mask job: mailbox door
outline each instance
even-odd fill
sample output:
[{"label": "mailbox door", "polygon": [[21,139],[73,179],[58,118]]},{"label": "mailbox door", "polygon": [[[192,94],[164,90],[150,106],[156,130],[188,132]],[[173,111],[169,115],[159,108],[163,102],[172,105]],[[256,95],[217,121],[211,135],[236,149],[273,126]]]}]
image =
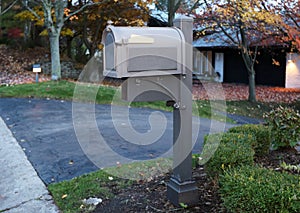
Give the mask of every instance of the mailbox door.
[{"label": "mailbox door", "polygon": [[[104,64],[105,65],[104,70],[108,72],[114,72],[116,70],[115,63],[115,46],[114,37],[112,33],[111,32],[107,34],[105,40],[104,53],[105,51],[104,58],[105,61]],[[108,74],[107,72],[106,74]]]}]

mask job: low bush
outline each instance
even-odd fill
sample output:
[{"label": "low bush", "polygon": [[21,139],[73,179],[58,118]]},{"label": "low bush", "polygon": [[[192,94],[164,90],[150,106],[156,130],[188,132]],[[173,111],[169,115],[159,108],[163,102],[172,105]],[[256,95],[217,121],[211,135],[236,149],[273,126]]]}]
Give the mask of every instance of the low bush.
[{"label": "low bush", "polygon": [[281,173],[263,168],[248,166],[242,166],[242,167],[230,169],[224,172],[220,177],[219,181],[221,198],[226,209],[230,212],[271,212],[269,213],[278,212],[300,212],[300,177],[286,173]]},{"label": "low bush", "polygon": [[272,139],[272,146],[275,150],[281,147],[294,147],[300,139],[300,116],[299,112],[291,108],[279,106],[279,107],[269,112],[264,114],[264,118],[265,118],[267,123],[269,126],[272,133],[271,137]]},{"label": "low bush", "polygon": [[204,146],[203,150],[200,157],[200,164],[205,164],[205,168],[209,176],[216,177],[226,169],[238,166],[245,164],[249,165],[253,165],[254,161],[253,159],[254,155],[254,150],[252,149],[252,145],[255,139],[252,135],[247,135],[239,133],[227,133],[223,134],[215,134],[209,135],[205,137]]},{"label": "low bush", "polygon": [[263,156],[269,153],[270,148],[271,144],[270,129],[267,127],[262,125],[250,124],[239,126],[233,127],[227,132],[237,133],[250,134],[254,136],[255,138],[255,140],[252,146],[255,152],[255,155],[258,156]]}]

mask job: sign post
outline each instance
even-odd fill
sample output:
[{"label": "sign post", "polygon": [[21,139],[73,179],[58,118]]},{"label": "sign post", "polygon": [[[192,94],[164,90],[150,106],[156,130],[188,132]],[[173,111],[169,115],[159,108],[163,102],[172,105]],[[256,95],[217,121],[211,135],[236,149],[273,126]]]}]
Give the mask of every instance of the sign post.
[{"label": "sign post", "polygon": [[37,75],[41,72],[41,68],[40,64],[34,64],[33,67],[33,72],[36,73],[36,77],[35,80],[36,78],[36,83],[40,82],[39,81],[39,75]]}]

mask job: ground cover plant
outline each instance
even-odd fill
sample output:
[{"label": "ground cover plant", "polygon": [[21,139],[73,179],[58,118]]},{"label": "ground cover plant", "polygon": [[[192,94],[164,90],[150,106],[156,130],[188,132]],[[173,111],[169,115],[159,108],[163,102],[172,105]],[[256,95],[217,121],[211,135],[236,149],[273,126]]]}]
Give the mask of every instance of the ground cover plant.
[{"label": "ground cover plant", "polygon": [[[254,161],[254,151],[252,148],[252,144],[254,144],[255,140],[254,136],[240,133],[219,133],[206,136],[204,142],[204,146],[203,150],[201,154],[199,163],[204,165],[204,167],[209,176],[213,178],[220,175],[224,171],[229,168],[240,166],[245,164],[248,165],[253,165]],[[209,158],[208,161],[205,159]]]},{"label": "ground cover plant", "polygon": [[300,208],[300,177],[283,172],[283,173],[276,172],[271,170],[259,167],[243,166],[242,167],[234,168],[226,171],[221,175],[220,182],[220,192],[224,205],[229,212],[295,212],[299,212]]},{"label": "ground cover plant", "polygon": [[267,113],[265,113],[264,116],[270,129],[272,132],[272,145],[274,149],[277,149],[281,147],[294,147],[300,139],[300,115],[298,111],[293,109],[294,108],[280,106]]},{"label": "ground cover plant", "polygon": [[236,133],[241,133],[254,136],[255,138],[253,145],[252,143],[252,148],[254,149],[256,157],[257,156],[263,156],[269,153],[271,144],[271,135],[269,127],[264,125],[247,124],[245,125],[233,127],[229,129],[229,132]]}]

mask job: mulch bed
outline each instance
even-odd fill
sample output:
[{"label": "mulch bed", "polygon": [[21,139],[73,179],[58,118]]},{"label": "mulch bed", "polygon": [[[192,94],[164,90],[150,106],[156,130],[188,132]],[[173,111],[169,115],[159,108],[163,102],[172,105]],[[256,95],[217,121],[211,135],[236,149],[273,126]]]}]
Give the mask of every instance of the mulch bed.
[{"label": "mulch bed", "polygon": [[[94,213],[111,212],[130,212],[134,213],[145,212],[189,212],[208,213],[206,212],[216,213],[227,212],[222,205],[222,201],[218,192],[218,185],[216,181],[211,179],[207,176],[203,167],[196,167],[193,172],[193,177],[197,184],[199,192],[199,202],[196,206],[188,208],[187,209],[173,206],[166,198],[166,185],[170,177],[169,174],[157,178],[148,182],[138,182],[127,188],[114,191],[116,197],[110,200],[106,200],[102,203],[98,205],[94,212]],[[269,155],[255,159],[255,163],[267,168],[272,169],[278,172],[283,172],[283,170],[280,166],[280,163],[284,161],[288,164],[299,165],[300,161],[300,155],[293,149],[282,149],[284,150],[271,151]],[[300,175],[296,171],[286,171],[293,174]]]}]

